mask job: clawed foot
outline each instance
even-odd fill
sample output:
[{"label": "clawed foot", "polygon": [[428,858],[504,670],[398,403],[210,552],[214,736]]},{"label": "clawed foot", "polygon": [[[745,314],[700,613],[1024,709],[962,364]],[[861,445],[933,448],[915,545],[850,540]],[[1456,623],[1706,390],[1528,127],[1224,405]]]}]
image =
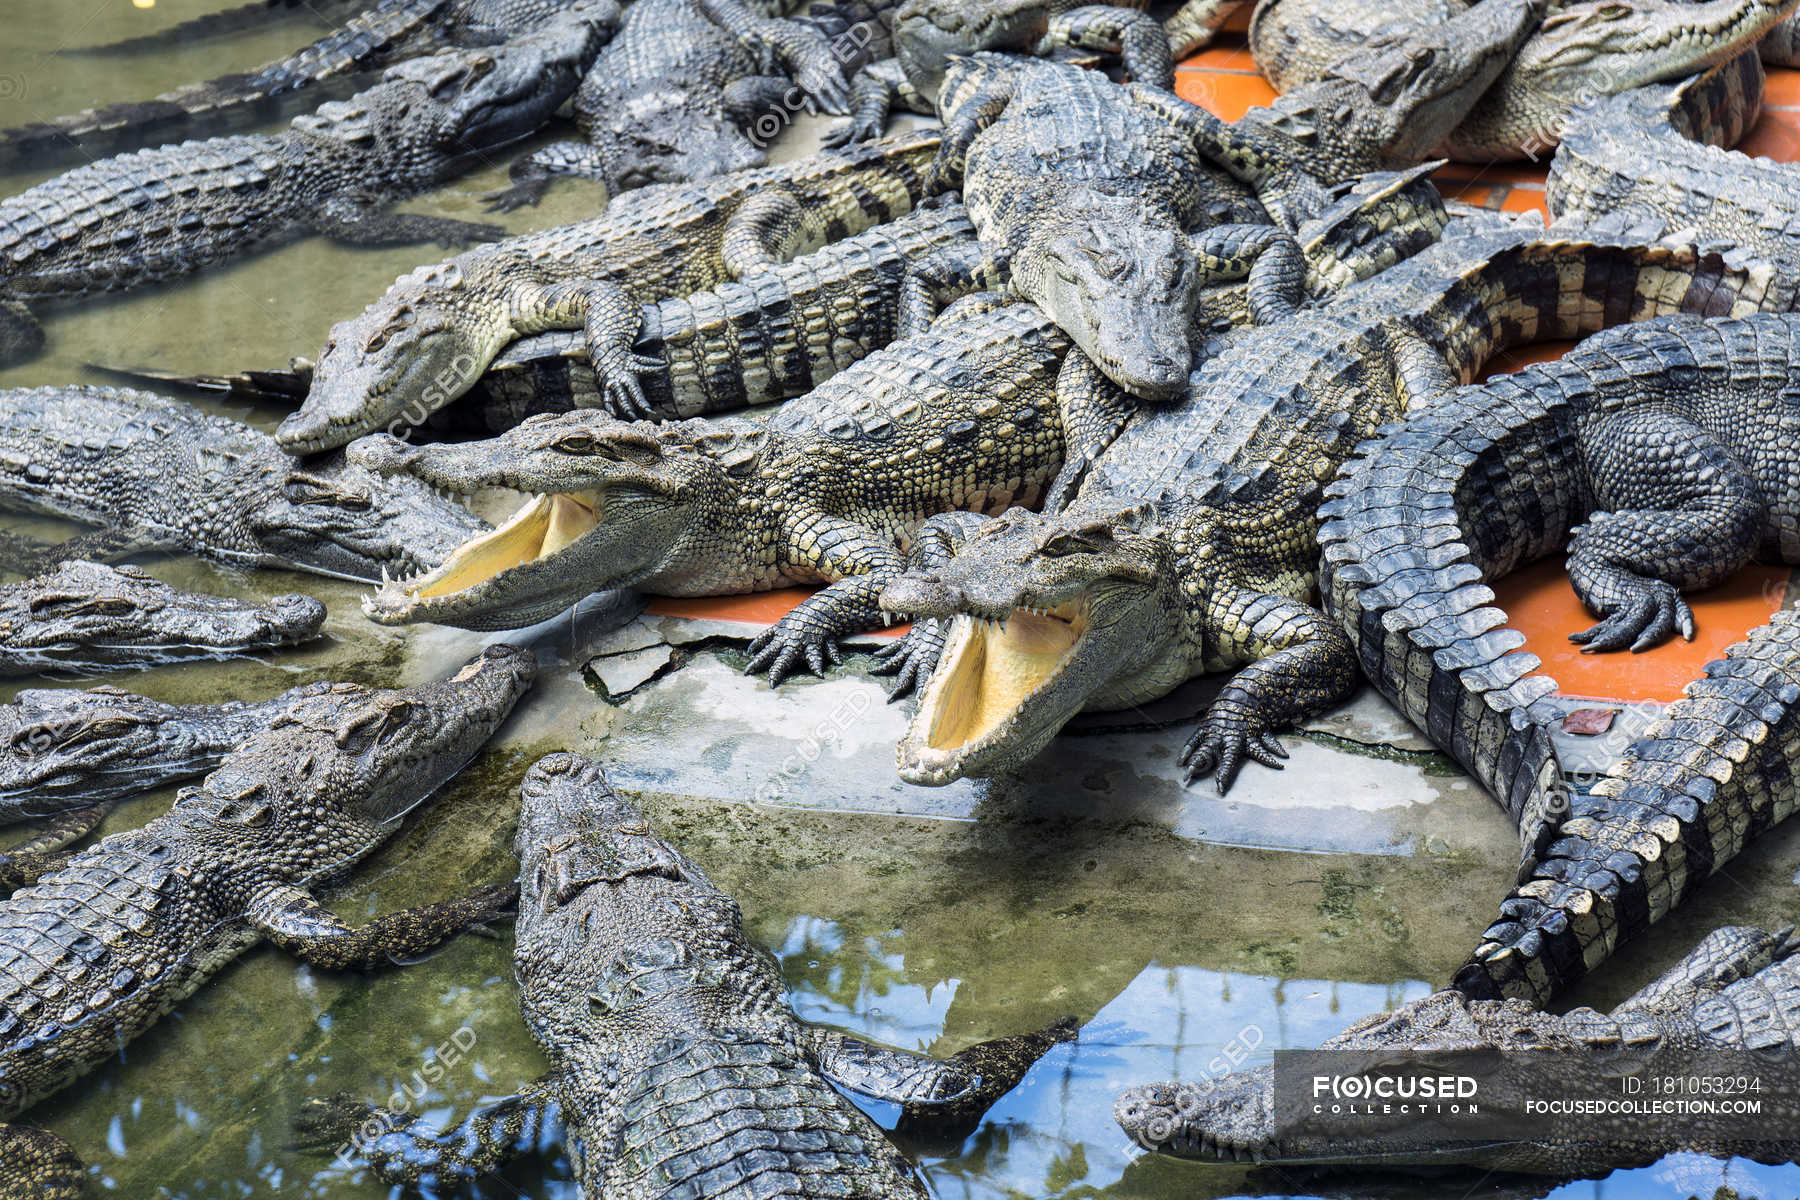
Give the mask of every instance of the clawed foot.
[{"label": "clawed foot", "polygon": [[532,177],[514,182],[511,186],[483,197],[484,211],[507,214],[527,207],[535,207],[540,203],[549,186],[549,179],[541,177]]},{"label": "clawed foot", "polygon": [[1583,646],[1583,653],[1600,653],[1628,648],[1636,654],[1661,644],[1678,631],[1686,641],[1695,637],[1695,620],[1691,609],[1675,588],[1663,581],[1652,579],[1633,579],[1633,586],[1638,594],[1613,607],[1601,609],[1604,619],[1587,630],[1569,635],[1570,641]]},{"label": "clawed foot", "polygon": [[594,369],[603,399],[601,407],[610,414],[624,420],[650,419],[657,416],[647,397],[638,377],[638,373],[657,371],[665,365],[661,359],[627,352],[622,356],[622,362],[611,362],[604,366],[596,364]]},{"label": "clawed foot", "polygon": [[311,1098],[306,1101],[294,1121],[294,1138],[286,1147],[290,1150],[340,1145],[352,1139],[379,1111],[352,1093],[342,1092],[325,1099]]},{"label": "clawed foot", "polygon": [[887,702],[893,703],[923,688],[935,671],[947,640],[948,623],[934,620],[919,620],[905,636],[877,650],[875,654],[879,661],[870,674],[895,677],[895,683]]},{"label": "clawed foot", "polygon": [[793,72],[794,81],[822,112],[833,115],[844,115],[849,112],[850,87],[828,42],[820,36],[817,48],[809,46],[808,51],[800,56]]},{"label": "clawed foot", "polygon": [[1196,732],[1183,749],[1179,760],[1186,769],[1185,781],[1189,784],[1209,774],[1215,775],[1219,794],[1226,794],[1247,757],[1274,769],[1281,769],[1288,752],[1268,729],[1265,720],[1252,709],[1234,701],[1222,700],[1215,703],[1202,720]]},{"label": "clawed foot", "polygon": [[792,613],[753,641],[748,649],[751,656],[745,674],[768,673],[771,687],[779,686],[784,680],[804,668],[813,675],[822,677],[828,667],[841,665],[842,660],[834,638],[807,624],[790,620]]},{"label": "clawed foot", "polygon": [[435,242],[443,248],[454,249],[495,241],[508,236],[508,231],[504,226],[492,223],[456,221],[443,226]]},{"label": "clawed foot", "polygon": [[516,910],[520,887],[516,880],[506,880],[479,888],[452,902],[460,907],[461,913],[468,922],[467,929],[472,932],[479,930],[485,932],[488,923],[505,918]]},{"label": "clawed foot", "polygon": [[879,121],[860,120],[853,117],[835,125],[822,136],[822,144],[827,148],[834,149],[879,138],[883,132],[883,124]]}]

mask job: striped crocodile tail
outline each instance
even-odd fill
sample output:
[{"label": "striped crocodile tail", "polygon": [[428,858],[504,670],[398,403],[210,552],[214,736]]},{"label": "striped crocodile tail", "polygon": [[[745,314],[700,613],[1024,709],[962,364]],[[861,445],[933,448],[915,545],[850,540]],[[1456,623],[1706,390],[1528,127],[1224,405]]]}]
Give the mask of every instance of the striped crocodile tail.
[{"label": "striped crocodile tail", "polygon": [[[1569,799],[1549,729],[1558,713],[1546,700],[1558,687],[1528,652],[1486,582],[1558,550],[1591,507],[1575,439],[1574,399],[1585,385],[1574,371],[1554,362],[1534,369],[1531,388],[1508,376],[1453,393],[1364,444],[1329,489],[1321,514],[1321,592],[1325,608],[1349,634],[1367,679],[1505,806],[1521,833],[1521,879],[1530,875],[1555,838]],[[1670,246],[1632,247],[1578,241],[1538,244],[1566,267],[1529,317],[1536,338],[1572,336],[1606,326],[1676,312],[1730,315],[1755,311],[1776,278],[1772,268],[1724,254]],[[1507,980],[1506,994],[1527,994],[1523,984]]]},{"label": "striped crocodile tail", "polygon": [[1726,148],[1735,147],[1761,117],[1767,79],[1757,46],[1744,52],[1683,81],[1641,90],[1647,93],[1665,93],[1664,110],[1672,130],[1688,140]]},{"label": "striped crocodile tail", "polygon": [[[1737,145],[1761,117],[1767,77],[1755,47],[1704,71],[1673,83],[1660,83],[1587,99],[1570,111],[1563,133],[1563,142],[1574,146],[1551,161],[1548,186],[1553,194],[1561,177],[1571,170],[1566,157],[1581,158],[1586,137],[1613,137],[1635,130],[1657,133],[1666,131],[1692,142],[1728,149]],[[1552,212],[1560,212],[1560,206],[1552,201]]]},{"label": "striped crocodile tail", "polygon": [[1501,919],[1486,930],[1475,953],[1455,976],[1455,987],[1477,999],[1516,995],[1544,1000],[1610,956],[1619,943],[1642,932],[1683,900],[1694,887],[1741,851],[1749,840],[1793,813],[1800,791],[1793,782],[1800,777],[1800,612],[1784,611],[1728,649],[1640,737],[1589,794],[1572,797],[1569,812],[1530,874],[1501,905]]}]

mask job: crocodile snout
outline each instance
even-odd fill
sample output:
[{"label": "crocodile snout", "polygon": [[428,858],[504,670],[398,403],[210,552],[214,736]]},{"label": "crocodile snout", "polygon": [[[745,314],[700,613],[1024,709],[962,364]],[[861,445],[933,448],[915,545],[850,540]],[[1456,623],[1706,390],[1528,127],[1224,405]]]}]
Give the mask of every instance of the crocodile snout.
[{"label": "crocodile snout", "polygon": [[346,460],[382,476],[392,476],[404,473],[419,456],[420,450],[391,433],[379,433],[360,438],[350,444],[346,451]]},{"label": "crocodile snout", "polygon": [[950,617],[960,611],[965,601],[965,596],[961,589],[946,584],[935,573],[921,572],[899,577],[888,584],[879,597],[879,605],[885,611],[902,613],[918,617]]}]

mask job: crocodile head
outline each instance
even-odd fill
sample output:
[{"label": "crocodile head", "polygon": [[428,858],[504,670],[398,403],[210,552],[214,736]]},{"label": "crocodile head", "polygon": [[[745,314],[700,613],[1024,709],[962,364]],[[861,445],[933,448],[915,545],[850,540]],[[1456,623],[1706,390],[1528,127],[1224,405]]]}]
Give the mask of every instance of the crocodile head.
[{"label": "crocodile head", "polygon": [[1542,17],[1546,0],[1484,0],[1444,22],[1402,30],[1389,42],[1346,57],[1328,71],[1325,78],[1351,83],[1373,103],[1351,106],[1381,122],[1381,141],[1393,165],[1407,165],[1428,157],[1503,72]]},{"label": "crocodile head", "polygon": [[387,583],[365,602],[365,611],[380,624],[431,622],[478,629],[515,628],[553,617],[595,590],[629,586],[692,563],[723,541],[715,532],[734,510],[738,489],[731,475],[755,466],[761,429],[747,422],[627,423],[591,410],[533,417],[504,435],[482,442],[414,446],[380,434],[352,446],[355,458],[384,473],[407,473],[435,487],[466,494],[482,488],[506,488],[530,493],[530,498],[498,528],[468,540],[432,571]]},{"label": "crocodile head", "polygon": [[[429,126],[434,143],[456,150],[473,151],[502,144],[527,135],[549,120],[580,84],[580,80],[618,24],[619,8],[612,0],[582,0],[530,31],[495,47],[449,50],[401,62],[383,74],[384,103],[368,105],[368,120],[387,127],[386,142],[417,147],[421,125]],[[364,101],[368,93],[343,103],[353,106]]]},{"label": "crocodile head", "polygon": [[[1503,1169],[1553,1170],[1531,1162],[1532,1143],[1452,1136],[1419,1115],[1370,1115],[1348,1127],[1341,1121],[1327,1127],[1306,1121],[1303,1103],[1277,1102],[1275,1068],[1264,1066],[1201,1081],[1144,1085],[1122,1093],[1113,1106],[1115,1119],[1133,1140],[1147,1149],[1189,1159],[1315,1167],[1424,1167],[1479,1163]],[[1558,1016],[1522,1000],[1478,1001],[1446,989],[1357,1022],[1319,1047],[1334,1054],[1315,1068],[1357,1075],[1391,1071],[1436,1074],[1482,1064],[1478,1084],[1482,1100],[1499,1106],[1524,1096],[1545,1094],[1545,1060],[1521,1052],[1548,1051],[1564,1057],[1588,1080],[1655,1050],[1663,1028],[1656,1013],[1622,1008],[1610,1016],[1579,1008]],[[1519,1074],[1510,1073],[1506,1054],[1518,1054]],[[1505,1159],[1516,1148],[1524,1148],[1526,1158]],[[1562,1165],[1577,1170],[1573,1154]]]},{"label": "crocodile head", "polygon": [[719,104],[718,97],[699,94],[691,81],[657,80],[642,85],[607,106],[588,130],[589,139],[603,162],[603,179],[610,193],[651,185],[710,179],[737,170],[763,165],[766,153],[744,133],[733,113]]},{"label": "crocodile head", "polygon": [[[247,824],[260,831],[245,835],[271,846],[289,846],[283,866],[305,879],[353,860],[392,831],[392,824],[458,772],[490,738],[534,680],[537,662],[530,651],[504,644],[487,647],[449,678],[402,689],[334,689],[288,708],[270,722],[268,732],[227,757],[202,784],[181,794],[176,808],[199,809],[212,823]],[[292,829],[307,829],[311,822],[274,820],[257,825],[256,812],[269,809],[307,812],[322,830],[303,847],[291,848]]]},{"label": "crocodile head", "polygon": [[1046,32],[1052,6],[1043,0],[998,0],[973,6],[964,0],[906,0],[894,15],[892,39],[897,60],[914,91],[927,102],[936,98],[944,81],[949,57],[985,50],[1033,51]]},{"label": "crocodile head", "polygon": [[399,278],[382,298],[357,315],[334,324],[315,365],[303,407],[284,418],[274,434],[278,444],[290,454],[303,455],[341,447],[366,434],[415,426],[474,386],[487,366],[517,336],[503,314],[476,312],[467,305],[463,272],[457,260],[420,268]]},{"label": "crocodile head", "polygon": [[306,641],[318,635],[326,615],[323,605],[307,595],[289,594],[253,602],[178,590],[133,567],[75,561],[62,564],[48,574],[0,588],[0,673],[27,673],[45,669],[95,669],[123,663],[151,663],[197,657],[215,657]]},{"label": "crocodile head", "polygon": [[1052,517],[1013,509],[977,533],[950,562],[933,571],[908,574],[888,585],[880,599],[884,610],[950,621],[948,641],[898,751],[899,774],[910,783],[940,786],[962,776],[988,776],[1017,767],[1043,749],[1066,722],[1089,705],[1101,706],[1135,679],[1151,674],[1180,629],[1179,602],[1168,550],[1142,509],[1090,516],[1067,513]]},{"label": "crocodile head", "polygon": [[1187,385],[1190,366],[1193,317],[1201,290],[1200,272],[1189,240],[1181,232],[1143,224],[1141,218],[1115,218],[1115,207],[1102,202],[1070,211],[1018,253],[1012,264],[1013,287],[1042,308],[1112,382],[1134,395],[1157,401],[1172,398]]},{"label": "crocodile head", "polygon": [[522,779],[516,853],[520,863],[520,913],[514,952],[525,1017],[538,1035],[555,1044],[603,1045],[610,1026],[626,1037],[647,1002],[706,1006],[750,1016],[757,1000],[769,1001],[767,977],[747,945],[730,935],[742,921],[734,901],[716,888],[699,868],[655,833],[642,814],[613,790],[595,760],[558,752],[536,762]]},{"label": "crocodile head", "polygon": [[32,689],[20,692],[11,703],[0,707],[0,808],[14,811],[36,798],[60,798],[99,786],[128,791],[138,779],[148,783],[199,771],[218,757],[210,744],[192,733],[177,707],[109,687],[88,690]]},{"label": "crocodile head", "polygon": [[1508,73],[1513,81],[1554,102],[1561,112],[1581,101],[1687,75],[1738,54],[1794,10],[1793,0],[1597,0],[1557,8],[1524,44]]},{"label": "crocodile head", "polygon": [[453,548],[488,526],[461,505],[438,496],[412,479],[388,480],[336,455],[306,464],[280,457],[279,478],[261,481],[243,502],[243,519],[260,558],[270,563],[339,578],[376,581],[386,573],[408,573],[438,564]]}]

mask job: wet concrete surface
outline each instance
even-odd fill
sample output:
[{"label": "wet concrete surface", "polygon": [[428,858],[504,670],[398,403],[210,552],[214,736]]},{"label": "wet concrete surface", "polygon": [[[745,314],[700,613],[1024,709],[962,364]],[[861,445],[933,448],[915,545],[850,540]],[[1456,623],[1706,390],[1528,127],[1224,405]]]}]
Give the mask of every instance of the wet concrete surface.
[{"label": "wet concrete surface", "polygon": [[[546,661],[542,680],[488,750],[330,899],[354,921],[510,874],[517,780],[538,755],[565,748],[598,755],[654,822],[739,899],[753,934],[777,953],[801,1014],[899,1045],[943,1053],[1074,1013],[1082,1038],[1053,1051],[960,1147],[913,1147],[937,1197],[1148,1200],[1246,1195],[1414,1198],[1542,1195],[1551,1187],[1481,1178],[1324,1180],[1138,1157],[1110,1118],[1113,1096],[1138,1081],[1203,1077],[1220,1056],[1312,1045],[1363,1015],[1426,993],[1461,962],[1511,881],[1517,839],[1501,811],[1380,700],[1366,693],[1292,738],[1285,772],[1250,766],[1229,796],[1181,782],[1174,760],[1213,684],[1199,683],[1147,711],[1083,720],[1017,778],[923,790],[898,781],[892,747],[905,719],[860,652],[824,680],[798,679],[777,691],[741,673],[752,626],[642,614],[628,601],[607,596],[524,634]],[[318,1152],[289,1149],[292,1116],[305,1097],[343,1091],[442,1112],[512,1091],[545,1067],[516,1014],[508,930],[460,939],[426,961],[364,977],[315,972],[266,947],[250,952],[102,1071],[28,1114],[69,1139],[93,1166],[95,1193],[137,1197],[377,1197],[387,1192]],[[48,354],[0,377],[0,386],[91,380],[89,361],[202,371],[272,366],[317,350],[329,325],[377,296],[397,274],[444,255],[433,247],[350,251],[310,237],[172,286],[50,313]],[[266,30],[172,53],[97,61],[52,53],[166,25],[205,10],[197,1],[134,10],[119,0],[22,0],[0,52],[0,123],[11,124],[260,62],[311,33],[306,20],[274,19]],[[247,596],[304,589],[330,606],[327,640],[271,657],[113,675],[104,681],[170,699],[261,697],[315,678],[403,685],[446,673],[489,638],[443,628],[380,629],[361,617],[358,586],[277,572],[235,573],[180,559],[148,559],[147,568],[174,583]],[[1651,938],[1629,947],[1573,1001],[1604,1005],[1624,997],[1718,923],[1787,924],[1799,910],[1800,830],[1768,835]],[[1555,1192],[1564,1198],[1800,1195],[1800,1171],[1685,1158]],[[475,220],[509,155],[406,208]],[[516,232],[589,216],[604,199],[596,184],[561,183],[541,208],[502,218]],[[551,1158],[481,1185],[480,1196],[572,1197],[566,1161]],[[169,791],[120,804],[105,828],[131,828],[163,809]],[[281,411],[237,404],[211,407],[270,429]],[[57,523],[6,517],[6,527],[61,537]],[[818,124],[804,120],[782,152],[801,152]],[[7,195],[42,175],[0,177]]]}]

